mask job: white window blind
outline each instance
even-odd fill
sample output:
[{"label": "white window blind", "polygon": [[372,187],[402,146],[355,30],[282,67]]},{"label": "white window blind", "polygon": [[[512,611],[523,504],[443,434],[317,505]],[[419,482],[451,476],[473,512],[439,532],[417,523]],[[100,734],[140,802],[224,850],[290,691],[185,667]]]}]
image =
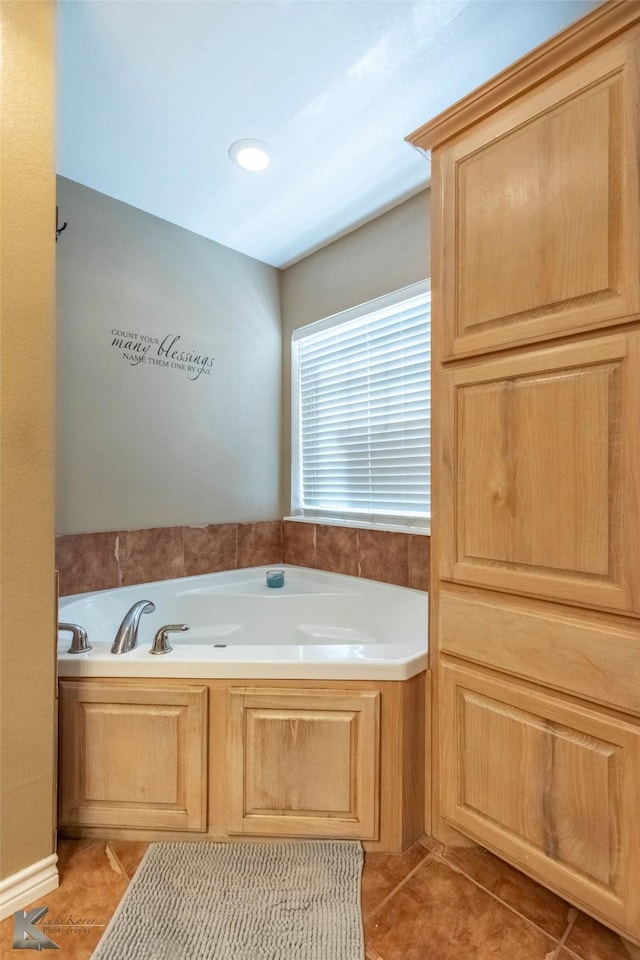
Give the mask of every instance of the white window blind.
[{"label": "white window blind", "polygon": [[328,320],[295,331],[293,339],[293,512],[298,515],[425,525],[430,516],[430,300],[429,283],[421,283]]}]

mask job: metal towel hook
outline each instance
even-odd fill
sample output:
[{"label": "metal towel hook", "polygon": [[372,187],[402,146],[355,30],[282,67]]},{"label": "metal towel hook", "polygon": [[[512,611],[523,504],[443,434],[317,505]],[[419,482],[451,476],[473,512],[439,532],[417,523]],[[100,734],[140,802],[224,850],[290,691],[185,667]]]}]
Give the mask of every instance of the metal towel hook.
[{"label": "metal towel hook", "polygon": [[58,211],[58,207],[56,204],[56,223],[55,236],[56,242],[62,232],[66,229],[68,225],[66,221],[60,226],[59,223]]}]

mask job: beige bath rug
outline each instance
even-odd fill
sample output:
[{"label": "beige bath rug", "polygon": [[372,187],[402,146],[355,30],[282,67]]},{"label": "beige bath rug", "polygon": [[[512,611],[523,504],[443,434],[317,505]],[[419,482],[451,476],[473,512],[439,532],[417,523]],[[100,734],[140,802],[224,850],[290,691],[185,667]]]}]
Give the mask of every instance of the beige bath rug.
[{"label": "beige bath rug", "polygon": [[272,843],[163,842],[151,844],[128,889],[93,956],[93,960],[363,960],[364,948],[360,904],[360,884],[363,860],[362,846],[356,841],[309,841]]}]

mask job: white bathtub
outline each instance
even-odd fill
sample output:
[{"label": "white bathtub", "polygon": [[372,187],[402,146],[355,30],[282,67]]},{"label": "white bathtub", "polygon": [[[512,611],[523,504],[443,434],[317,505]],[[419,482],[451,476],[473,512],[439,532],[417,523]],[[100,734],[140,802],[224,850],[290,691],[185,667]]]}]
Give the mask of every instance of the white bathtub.
[{"label": "white bathtub", "polygon": [[[60,633],[58,644],[59,677],[137,677],[404,680],[427,668],[427,593],[368,580],[282,564],[286,581],[283,588],[267,588],[265,578],[268,567],[255,567],[64,597],[59,600],[59,621],[77,623],[86,629],[92,651],[69,655],[70,633]],[[156,610],[140,618],[137,647],[127,654],[111,655],[110,648],[123,616],[139,600],[152,600]],[[162,625],[188,623],[189,632],[170,634],[172,652],[160,656],[149,653],[156,632]]]}]

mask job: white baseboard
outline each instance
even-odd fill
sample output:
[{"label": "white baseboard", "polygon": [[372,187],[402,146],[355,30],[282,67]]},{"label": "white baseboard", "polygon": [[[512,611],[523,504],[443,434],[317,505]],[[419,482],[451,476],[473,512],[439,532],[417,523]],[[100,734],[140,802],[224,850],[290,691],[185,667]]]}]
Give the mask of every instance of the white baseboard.
[{"label": "white baseboard", "polygon": [[57,866],[58,855],[54,853],[40,861],[35,863],[0,882],[0,920],[4,919],[36,900],[41,898],[59,886],[59,878]]}]

